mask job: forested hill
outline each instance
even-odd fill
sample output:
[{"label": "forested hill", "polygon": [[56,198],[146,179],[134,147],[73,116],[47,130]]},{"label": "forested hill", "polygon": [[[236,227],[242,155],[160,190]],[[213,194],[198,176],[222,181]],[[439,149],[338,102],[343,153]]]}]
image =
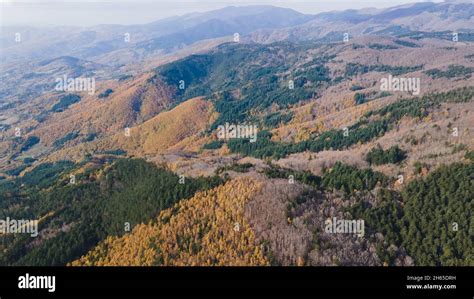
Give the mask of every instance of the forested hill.
[{"label": "forested hill", "polygon": [[[180,177],[166,169],[159,168],[142,160],[121,159],[113,160],[98,168],[85,161],[79,165],[68,162],[60,162],[52,164],[42,164],[15,181],[0,181],[0,190],[2,195],[0,218],[9,217],[13,219],[39,219],[40,235],[35,238],[19,235],[2,236],[2,253],[0,263],[6,265],[63,265],[78,258],[108,236],[121,236],[138,224],[148,222],[162,210],[167,209],[180,200],[191,197],[197,192],[217,186],[223,182],[220,178],[190,178]],[[72,182],[70,175],[75,175]]]}]

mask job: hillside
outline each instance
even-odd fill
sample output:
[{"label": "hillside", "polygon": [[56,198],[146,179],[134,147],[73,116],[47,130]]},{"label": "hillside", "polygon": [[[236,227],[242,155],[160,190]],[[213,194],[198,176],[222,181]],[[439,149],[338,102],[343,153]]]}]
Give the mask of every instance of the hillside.
[{"label": "hillside", "polygon": [[[64,265],[85,254],[108,236],[121,236],[140,223],[146,223],[162,210],[169,208],[179,201],[193,196],[196,192],[211,189],[223,183],[219,177],[197,178],[182,178],[162,167],[159,168],[142,160],[134,159],[116,159],[108,157],[90,159],[77,164],[67,161],[42,164],[25,173],[25,175],[12,181],[0,180],[0,190],[3,197],[1,217],[42,219],[40,225],[41,231],[35,239],[25,235],[6,234],[2,236],[0,263],[7,265]],[[73,174],[75,181],[70,181]],[[185,179],[186,185],[180,182]]]},{"label": "hillside", "polygon": [[268,265],[268,261],[263,254],[262,249],[256,242],[254,235],[243,215],[244,206],[249,199],[262,188],[260,183],[251,179],[239,179],[203,193],[199,193],[189,200],[181,202],[168,210],[164,211],[152,222],[135,227],[131,233],[119,238],[109,238],[79,260],[72,262],[73,266],[85,265],[90,266],[111,266],[124,265],[135,266],[139,265],[182,266],[188,265],[195,266],[246,266]]},{"label": "hillside", "polygon": [[72,147],[54,152],[47,158],[52,160],[71,159],[79,160],[88,154],[95,153],[106,153],[115,150],[123,151],[129,155],[145,157],[163,153],[170,149],[179,150],[198,150],[206,140],[199,141],[203,133],[212,123],[217,116],[210,102],[198,98],[189,100],[168,111],[164,112],[136,126],[132,127],[127,131],[124,129],[113,135],[94,141],[86,143],[81,143]]}]

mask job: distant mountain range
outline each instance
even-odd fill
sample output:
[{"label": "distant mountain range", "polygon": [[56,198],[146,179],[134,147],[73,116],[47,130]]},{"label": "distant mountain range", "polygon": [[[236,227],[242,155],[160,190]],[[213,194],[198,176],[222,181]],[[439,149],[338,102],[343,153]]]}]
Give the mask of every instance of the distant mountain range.
[{"label": "distant mountain range", "polygon": [[[2,54],[1,62],[5,63],[26,59],[44,59],[62,56],[72,56],[83,59],[110,64],[121,64],[146,58],[152,55],[172,53],[199,41],[227,37],[230,42],[234,33],[238,33],[242,37],[253,32],[273,32],[273,38],[266,39],[267,42],[285,38],[300,39],[321,38],[333,31],[342,31],[357,35],[367,34],[393,26],[398,26],[407,30],[433,31],[448,30],[473,31],[474,25],[474,4],[465,2],[452,1],[440,3],[423,2],[380,10],[349,10],[337,12],[330,12],[313,15],[302,14],[291,9],[268,6],[256,6],[230,7],[203,13],[196,13],[173,17],[142,25],[100,25],[83,29],[75,27],[39,29],[26,27],[3,27],[0,36]],[[16,43],[13,38],[18,31],[22,34],[22,43]]]},{"label": "distant mountain range", "polygon": [[[299,13],[293,10],[269,6],[229,7],[205,13],[195,13],[182,16],[169,18],[144,25],[123,26],[119,25],[103,25],[91,27],[86,29],[74,28],[56,30],[52,29],[46,29],[38,30],[33,28],[5,27],[0,38],[3,52],[2,62],[24,58],[48,58],[68,55],[90,60],[98,60],[104,55],[118,51],[119,53],[132,52],[134,56],[143,57],[150,54],[167,53],[198,41],[232,35],[236,33],[243,35],[259,29],[274,29],[302,24],[316,17]],[[14,38],[16,32],[24,33],[22,43],[15,43]],[[125,41],[127,35],[130,42]],[[113,63],[113,58],[108,62]]]}]

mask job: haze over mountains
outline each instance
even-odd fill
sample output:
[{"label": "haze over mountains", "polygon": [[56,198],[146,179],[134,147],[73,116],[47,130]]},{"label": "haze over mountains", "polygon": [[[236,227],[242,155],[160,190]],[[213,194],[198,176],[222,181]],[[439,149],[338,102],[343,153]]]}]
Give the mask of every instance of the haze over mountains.
[{"label": "haze over mountains", "polygon": [[[99,62],[105,58],[108,63],[113,63],[116,58],[111,53],[118,51],[117,55],[130,55],[134,61],[152,54],[172,52],[199,41],[227,36],[231,36],[235,33],[246,35],[260,29],[271,30],[286,27],[297,27],[290,33],[294,39],[322,37],[332,32],[337,32],[336,28],[344,28],[355,34],[373,33],[376,29],[381,30],[393,26],[399,26],[414,31],[433,31],[454,30],[471,32],[473,23],[473,8],[469,2],[452,2],[434,3],[426,2],[380,10],[361,11],[351,10],[313,15],[306,15],[290,9],[269,6],[231,7],[205,13],[198,13],[164,19],[149,24],[125,26],[117,25],[102,25],[86,28],[64,28],[44,29],[9,27],[3,27],[0,39],[2,50],[2,63],[23,58],[49,58],[61,56],[70,56]],[[15,43],[14,34],[20,30],[23,34],[23,43]],[[130,33],[130,43],[124,42],[124,33]],[[317,32],[309,36],[305,35],[308,31]],[[300,32],[299,25],[303,25],[304,32]]]},{"label": "haze over mountains", "polygon": [[[474,159],[474,3],[451,1],[439,3],[424,2],[385,9],[348,10],[310,15],[274,6],[241,6],[169,18],[143,25],[103,25],[84,28],[72,27],[56,28],[6,27],[1,31],[0,144],[0,217],[40,220],[39,235],[35,240],[23,235],[0,235],[0,264],[11,265],[394,265],[474,265],[473,249]],[[364,232],[327,232],[327,219],[365,222]],[[58,90],[58,79],[94,79],[93,87],[83,83]],[[222,128],[231,125],[246,128],[223,139]],[[239,133],[256,133],[255,143]]]},{"label": "haze over mountains", "polygon": [[[230,7],[206,13],[191,14],[178,17],[169,18],[144,25],[123,26],[119,25],[101,25],[92,27],[85,30],[80,28],[71,28],[67,31],[56,31],[36,32],[35,29],[25,28],[34,32],[25,32],[23,45],[29,53],[36,46],[34,55],[44,58],[70,55],[95,60],[108,53],[118,51],[132,51],[135,59],[146,55],[173,51],[201,40],[229,36],[237,32],[241,34],[247,34],[258,29],[265,28],[273,29],[302,24],[314,17],[305,15],[292,10],[268,6],[259,6],[257,7]],[[8,47],[15,46],[14,40],[8,37],[18,31],[19,28],[9,28],[3,32],[2,45],[8,48],[3,59],[21,58],[18,47],[9,55]],[[124,33],[130,33],[130,43],[124,42]],[[42,39],[28,38],[30,34],[39,35]]]}]

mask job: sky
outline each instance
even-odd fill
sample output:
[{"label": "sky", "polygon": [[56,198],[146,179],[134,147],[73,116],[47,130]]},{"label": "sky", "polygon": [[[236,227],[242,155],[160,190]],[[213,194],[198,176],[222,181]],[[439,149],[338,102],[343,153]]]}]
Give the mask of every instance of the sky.
[{"label": "sky", "polygon": [[195,12],[202,12],[221,8],[232,5],[236,6],[253,5],[271,5],[290,8],[303,13],[314,14],[322,12],[337,10],[368,8],[366,7],[384,8],[408,3],[423,2],[423,0],[242,0],[238,1],[232,0],[111,0],[95,1],[91,0],[0,0],[0,25],[4,26],[21,25],[32,25],[39,26],[56,25],[89,26],[101,24],[144,24],[163,18]]}]

